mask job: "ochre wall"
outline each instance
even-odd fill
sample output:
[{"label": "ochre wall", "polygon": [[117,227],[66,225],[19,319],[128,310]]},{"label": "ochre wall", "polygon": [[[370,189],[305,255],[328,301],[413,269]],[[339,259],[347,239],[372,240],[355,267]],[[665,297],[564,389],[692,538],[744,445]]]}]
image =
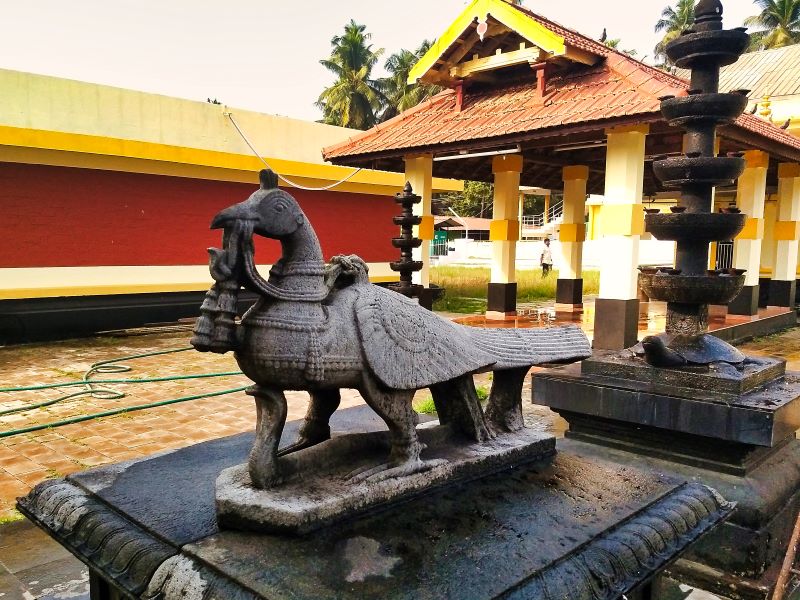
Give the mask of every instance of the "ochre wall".
[{"label": "ochre wall", "polygon": [[252,142],[263,156],[322,164],[321,148],[347,139],[354,134],[353,130],[274,115],[265,114],[201,102],[43,75],[0,69],[0,88],[3,92],[3,110],[0,114],[0,124],[15,127],[86,134],[251,155],[250,150],[223,113],[229,110]]},{"label": "ochre wall", "polygon": [[[207,229],[211,219],[221,208],[245,199],[256,189],[256,185],[153,175],[48,166],[0,163],[0,268],[31,267],[146,265],[202,265],[207,263],[206,247],[221,245],[221,232]],[[391,246],[391,238],[398,233],[391,219],[399,210],[391,197],[375,195],[288,190],[298,201],[318,233],[326,259],[337,254],[359,254],[366,262],[383,262],[396,259],[399,252]],[[273,263],[279,256],[278,242],[258,239],[257,260],[259,264]]]}]

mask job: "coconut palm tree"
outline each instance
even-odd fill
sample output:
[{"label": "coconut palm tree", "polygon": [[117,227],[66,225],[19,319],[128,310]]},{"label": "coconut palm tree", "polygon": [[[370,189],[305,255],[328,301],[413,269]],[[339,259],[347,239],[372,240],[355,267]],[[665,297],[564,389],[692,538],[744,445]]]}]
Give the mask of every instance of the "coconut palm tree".
[{"label": "coconut palm tree", "polygon": [[386,103],[380,119],[384,121],[416,105],[439,92],[441,88],[439,86],[424,84],[409,84],[408,80],[410,71],[418,61],[432,46],[433,42],[425,39],[414,52],[404,49],[390,56],[384,66],[391,76],[380,80],[381,89],[386,99]]},{"label": "coconut palm tree", "polygon": [[334,36],[331,41],[332,52],[329,58],[319,62],[336,76],[336,81],[320,94],[317,104],[323,111],[323,122],[358,129],[368,129],[376,123],[376,115],[385,98],[381,91],[379,81],[372,79],[372,70],[382,55],[383,49],[373,50],[373,46],[369,42],[372,34],[366,33],[366,27],[352,20],[345,26],[343,35]]},{"label": "coconut palm tree", "polygon": [[800,0],[755,0],[756,6],[762,10],[759,14],[746,19],[744,24],[755,29],[752,35],[751,50],[770,49],[800,43]]},{"label": "coconut palm tree", "polygon": [[635,49],[624,49],[620,47],[621,43],[621,38],[616,38],[612,39],[607,39],[603,42],[605,46],[612,49],[625,54],[632,57],[636,57],[638,53]]},{"label": "coconut palm tree", "polygon": [[659,33],[664,32],[662,39],[655,47],[655,53],[656,59],[662,59],[665,64],[668,62],[665,52],[667,44],[678,37],[683,30],[690,28],[694,21],[694,12],[695,0],[678,0],[674,8],[670,5],[663,9],[661,17],[655,26],[655,32]]}]

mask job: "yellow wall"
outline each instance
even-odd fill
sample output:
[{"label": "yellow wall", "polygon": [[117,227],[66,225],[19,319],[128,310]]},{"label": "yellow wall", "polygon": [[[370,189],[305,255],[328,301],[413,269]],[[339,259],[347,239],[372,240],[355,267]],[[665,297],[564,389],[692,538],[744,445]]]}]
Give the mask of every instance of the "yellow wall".
[{"label": "yellow wall", "polygon": [[[0,300],[29,298],[62,297],[91,295],[205,291],[213,284],[207,266],[198,265],[184,266],[115,266],[81,267],[17,268],[0,268]],[[377,283],[398,280],[398,275],[392,271],[387,263],[369,263],[370,281]],[[272,265],[258,265],[259,272],[267,274]]]},{"label": "yellow wall", "polygon": [[[321,148],[341,141],[356,133],[349,129],[165,96],[28,73],[0,69],[0,88],[3,94],[3,109],[0,113],[0,161],[66,166],[239,182],[257,182],[256,173],[263,167],[225,115],[228,110],[258,151],[278,173],[303,186],[322,187],[348,177],[355,169],[330,165],[322,161]],[[392,195],[400,191],[405,182],[402,174],[364,169],[345,183],[336,186],[332,191]],[[464,188],[461,181],[438,179],[433,180],[434,191],[458,191]]]},{"label": "yellow wall", "polygon": [[[791,118],[791,122],[788,131],[794,135],[800,138],[800,95],[795,95],[791,96],[783,96],[769,97],[769,108],[771,111],[769,118],[774,124],[780,127],[784,125],[787,120]],[[759,106],[759,110],[757,114],[759,114],[763,108],[763,100],[758,100]]]},{"label": "yellow wall", "polygon": [[0,88],[3,97],[0,125],[31,129],[76,133],[243,154],[252,154],[223,113],[229,110],[261,155],[305,162],[322,163],[321,148],[342,141],[356,133],[349,129],[178,98],[36,74],[0,69]]}]

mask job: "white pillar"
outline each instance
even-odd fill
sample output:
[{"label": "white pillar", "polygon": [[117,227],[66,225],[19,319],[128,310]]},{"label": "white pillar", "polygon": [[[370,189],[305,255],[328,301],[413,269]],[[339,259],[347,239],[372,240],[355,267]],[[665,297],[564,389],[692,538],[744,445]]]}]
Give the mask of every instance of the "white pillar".
[{"label": "white pillar", "polygon": [[508,316],[516,313],[516,246],[520,231],[519,214],[519,195],[520,175],[523,164],[522,155],[495,156],[492,163],[494,178],[494,199],[493,218],[490,228],[490,237],[493,247],[493,255],[488,297],[487,315],[491,317]]},{"label": "white pillar", "polygon": [[761,251],[764,228],[764,212],[767,172],[769,164],[769,155],[762,151],[753,150],[745,152],[746,168],[738,181],[737,194],[737,206],[748,217],[745,227],[735,240],[733,264],[736,269],[746,269],[744,289],[729,305],[729,313],[743,315],[755,315],[758,311],[759,279],[761,260]]},{"label": "white pillar", "polygon": [[420,284],[426,287],[430,286],[430,245],[434,237],[434,220],[431,212],[432,196],[432,155],[427,154],[404,157],[405,165],[405,179],[411,184],[413,192],[422,198],[422,202],[414,207],[414,214],[422,217],[424,221],[416,228],[415,236],[423,240],[421,247],[414,250],[414,261],[423,261],[423,269],[419,272],[414,274],[414,283]]},{"label": "white pillar", "polygon": [[559,231],[559,243],[562,259],[556,293],[556,310],[568,311],[581,308],[583,292],[582,269],[583,246],[586,235],[585,215],[586,195],[589,170],[587,166],[576,165],[563,168],[563,216]]},{"label": "white pillar", "polygon": [[769,305],[775,306],[792,307],[795,299],[800,229],[800,163],[784,163],[779,165],[778,174],[779,182],[778,187],[777,216],[773,231],[775,246],[773,273],[769,295]]},{"label": "white pillar", "polygon": [[616,350],[634,345],[638,337],[638,302],[637,284],[640,238],[644,231],[644,215],[642,203],[645,150],[645,141],[650,128],[646,125],[613,128],[607,131],[608,144],[607,151],[605,200],[600,211],[601,264],[600,291],[596,306],[594,329],[594,347],[600,349]]}]

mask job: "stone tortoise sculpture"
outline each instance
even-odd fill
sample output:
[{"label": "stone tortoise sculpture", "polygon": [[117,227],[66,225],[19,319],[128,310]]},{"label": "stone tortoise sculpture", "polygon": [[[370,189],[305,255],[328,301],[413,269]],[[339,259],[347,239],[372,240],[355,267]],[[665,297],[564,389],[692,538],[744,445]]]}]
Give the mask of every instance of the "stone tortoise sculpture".
[{"label": "stone tortoise sculpture", "polygon": [[[357,256],[336,256],[327,269],[315,231],[293,196],[277,188],[277,178],[270,170],[261,171],[261,188],[244,201],[216,214],[210,228],[224,228],[223,249],[209,249],[211,273],[216,283],[208,292],[191,342],[197,350],[224,353],[232,349],[243,372],[257,384],[246,392],[255,398],[257,410],[256,438],[247,464],[253,486],[264,489],[279,483],[278,457],[319,443],[330,438],[329,419],[340,403],[340,388],[358,389],[368,405],[384,420],[390,432],[391,452],[387,463],[358,474],[357,481],[377,481],[427,470],[442,462],[422,460],[412,401],[416,389],[430,388],[441,424],[450,424],[472,441],[482,443],[501,433],[522,430],[521,389],[531,365],[579,360],[592,354],[585,334],[576,326],[524,330],[471,328],[454,324],[397,293],[369,283],[367,265]],[[306,390],[312,398],[297,442],[279,452],[278,446],[287,415],[285,390]],[[253,234],[281,241],[282,253],[265,282],[255,267]],[[493,370],[493,384],[486,411],[482,411],[471,375]],[[237,295],[241,286],[258,294],[259,299],[235,325]]]}]

